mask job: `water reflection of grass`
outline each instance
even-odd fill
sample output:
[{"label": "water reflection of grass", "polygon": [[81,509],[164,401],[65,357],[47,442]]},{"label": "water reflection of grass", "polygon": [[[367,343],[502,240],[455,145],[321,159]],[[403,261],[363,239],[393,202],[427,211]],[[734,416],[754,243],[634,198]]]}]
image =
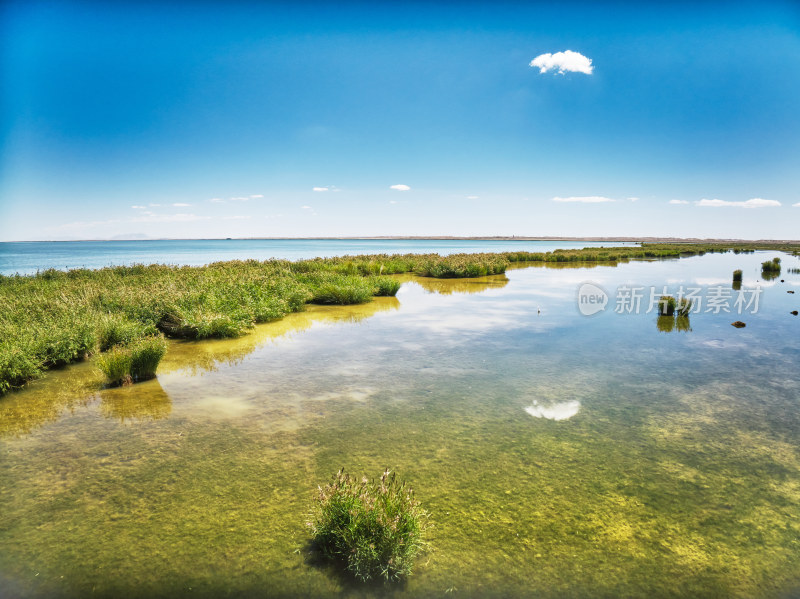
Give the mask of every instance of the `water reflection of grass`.
[{"label": "water reflection of grass", "polygon": [[95,394],[99,389],[103,381],[103,376],[87,362],[66,367],[53,373],[53,376],[35,382],[23,391],[0,398],[0,437],[22,435],[27,434],[46,423],[56,421],[65,410],[74,410],[91,404],[96,398]]},{"label": "water reflection of grass", "polygon": [[199,341],[177,341],[172,343],[166,356],[160,365],[159,372],[166,373],[185,369],[194,373],[216,369],[217,364],[233,364],[239,362],[259,347],[281,337],[308,329],[316,323],[357,322],[371,317],[381,312],[396,310],[400,307],[400,302],[394,297],[377,297],[370,303],[346,306],[310,306],[307,310],[288,315],[281,320],[257,326],[249,336],[232,339]]},{"label": "water reflection of grass", "polygon": [[[168,416],[171,411],[171,402],[157,381],[149,381],[139,384],[140,390],[120,389],[103,389],[104,377],[88,360],[82,363],[67,366],[15,393],[0,398],[0,436],[27,434],[48,422],[54,421],[66,411],[89,405],[99,396],[102,400],[101,411],[107,417],[121,419],[156,419]],[[236,363],[266,343],[282,336],[310,328],[316,322],[357,322],[384,311],[397,310],[400,304],[396,297],[380,297],[367,304],[348,306],[312,306],[306,311],[292,314],[279,321],[257,326],[253,334],[240,338],[199,342],[171,341],[166,356],[159,365],[159,373],[163,374],[184,369],[196,374],[203,371],[212,370],[220,363]]]},{"label": "water reflection of grass", "polygon": [[413,282],[419,285],[428,292],[444,295],[448,295],[456,293],[464,293],[469,294],[482,292],[491,289],[497,289],[505,287],[510,280],[504,275],[496,275],[483,277],[452,279],[438,279],[423,277],[412,275],[398,275],[398,280],[402,282]]},{"label": "water reflection of grass", "polygon": [[134,419],[142,420],[149,419],[156,420],[168,417],[172,410],[172,403],[170,398],[155,378],[148,381],[141,383],[135,391],[130,387],[106,389],[100,392],[101,402],[101,412],[108,418],[115,418],[124,421]]}]

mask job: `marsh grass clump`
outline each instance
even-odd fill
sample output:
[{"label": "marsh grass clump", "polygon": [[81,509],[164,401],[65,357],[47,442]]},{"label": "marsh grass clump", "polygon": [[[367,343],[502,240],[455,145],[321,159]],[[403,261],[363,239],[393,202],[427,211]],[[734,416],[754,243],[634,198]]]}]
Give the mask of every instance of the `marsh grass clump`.
[{"label": "marsh grass clump", "polygon": [[154,325],[128,320],[121,317],[109,317],[106,319],[101,320],[98,326],[98,347],[100,351],[106,351],[117,345],[126,345],[131,343],[135,340],[147,336],[157,335],[158,331]]},{"label": "marsh grass clump", "polygon": [[369,481],[365,476],[360,481],[340,470],[329,484],[318,488],[312,520],[308,524],[312,531],[315,544],[324,557],[340,563],[346,571],[360,581],[378,580],[395,581],[411,574],[414,558],[423,546],[423,534],[427,524],[427,515],[414,496],[412,488],[397,479],[395,474],[387,469],[378,480]]},{"label": "marsh grass clump", "polygon": [[658,305],[658,314],[661,316],[673,316],[675,312],[677,304],[676,299],[672,296],[668,296],[664,295],[659,298]]},{"label": "marsh grass clump", "polygon": [[380,297],[383,296],[395,296],[399,290],[401,283],[396,279],[384,276],[374,276],[370,279],[373,285],[373,295]]},{"label": "marsh grass clump", "polygon": [[111,386],[125,385],[154,378],[158,365],[166,352],[166,340],[161,336],[152,336],[134,340],[128,345],[117,345],[98,357],[97,365],[106,377],[107,383]]},{"label": "marsh grass clump", "polygon": [[742,282],[743,272],[741,269],[738,269],[733,271],[733,282],[737,282],[741,283]]},{"label": "marsh grass clump", "polygon": [[770,261],[766,261],[762,263],[762,276],[765,280],[769,280],[777,278],[780,274],[781,270],[780,258],[777,257]]},{"label": "marsh grass clump", "polygon": [[311,303],[322,304],[349,305],[363,303],[370,301],[374,294],[373,285],[369,279],[356,275],[342,275],[334,273],[322,273],[304,277],[311,290],[312,296]]},{"label": "marsh grass clump", "polygon": [[680,298],[677,302],[675,312],[678,317],[685,317],[689,315],[693,305],[692,301],[686,298]]},{"label": "marsh grass clump", "polygon": [[98,357],[97,362],[97,367],[102,371],[106,378],[108,385],[113,386],[118,386],[130,384],[133,382],[130,374],[132,358],[130,350],[122,345],[119,345],[112,348]]},{"label": "marsh grass clump", "polygon": [[132,343],[129,347],[131,355],[130,373],[134,381],[139,381],[151,379],[155,377],[158,365],[165,354],[167,347],[165,339],[161,336],[152,336],[139,339]]}]

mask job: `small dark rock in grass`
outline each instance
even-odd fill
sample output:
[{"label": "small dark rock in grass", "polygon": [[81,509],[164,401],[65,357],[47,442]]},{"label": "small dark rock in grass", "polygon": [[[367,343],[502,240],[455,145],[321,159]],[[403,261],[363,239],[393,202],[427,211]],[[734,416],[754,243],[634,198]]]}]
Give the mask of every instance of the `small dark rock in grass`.
[{"label": "small dark rock in grass", "polygon": [[736,321],[730,324],[733,324],[731,325],[737,328],[742,328],[746,326],[746,325],[744,322],[740,321]]}]

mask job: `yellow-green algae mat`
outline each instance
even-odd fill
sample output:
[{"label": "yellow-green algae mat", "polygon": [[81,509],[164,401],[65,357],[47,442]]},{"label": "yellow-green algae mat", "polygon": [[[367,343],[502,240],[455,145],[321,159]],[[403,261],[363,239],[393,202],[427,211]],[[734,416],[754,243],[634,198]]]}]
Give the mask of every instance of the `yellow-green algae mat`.
[{"label": "yellow-green algae mat", "polygon": [[[120,389],[103,389],[91,362],[68,367],[0,400],[0,592],[3,597],[301,596],[782,597],[800,591],[800,434],[797,327],[781,318],[783,288],[767,289],[762,309],[742,332],[732,328],[726,315],[694,315],[690,332],[660,332],[654,315],[582,317],[574,307],[574,284],[588,278],[609,289],[634,276],[663,281],[677,276],[674,262],[579,270],[531,268],[477,280],[435,281],[407,278],[398,296],[354,307],[312,307],[233,341],[173,342],[155,380]],[[306,524],[314,488],[342,467],[355,474],[378,475],[388,464],[410,483],[432,517],[427,547],[407,582],[385,587],[355,585],[315,558]],[[730,271],[726,256],[696,258],[691,276]],[[738,265],[764,257],[737,257]]]}]

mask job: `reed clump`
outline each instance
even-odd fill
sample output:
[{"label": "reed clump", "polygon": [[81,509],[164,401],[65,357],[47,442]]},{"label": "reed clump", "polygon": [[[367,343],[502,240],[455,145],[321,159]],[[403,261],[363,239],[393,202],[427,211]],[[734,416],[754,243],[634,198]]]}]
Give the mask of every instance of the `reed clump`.
[{"label": "reed clump", "polygon": [[675,313],[677,304],[676,299],[672,296],[663,295],[659,298],[658,305],[658,314],[661,316],[673,316]]},{"label": "reed clump", "polygon": [[103,372],[110,386],[118,386],[151,379],[155,377],[158,365],[165,354],[167,348],[165,339],[160,335],[136,339],[126,345],[117,345],[98,357],[97,364],[98,368]]},{"label": "reed clump", "polygon": [[766,261],[762,263],[762,277],[766,280],[775,279],[780,275],[781,269],[781,263],[780,258],[777,257],[770,261]]},{"label": "reed clump", "polygon": [[680,298],[677,302],[675,310],[676,316],[680,317],[684,317],[689,315],[691,311],[693,304],[692,300],[685,298]]},{"label": "reed clump", "polygon": [[733,282],[737,282],[741,283],[742,282],[743,272],[741,269],[738,269],[733,271]]},{"label": "reed clump", "polygon": [[340,470],[329,484],[318,488],[313,513],[308,525],[312,531],[314,543],[324,557],[338,563],[351,575],[361,581],[377,580],[396,581],[411,574],[414,559],[423,546],[423,535],[428,523],[427,513],[422,509],[410,486],[399,480],[393,472],[386,470],[379,479],[370,481],[365,477],[358,480]]}]

